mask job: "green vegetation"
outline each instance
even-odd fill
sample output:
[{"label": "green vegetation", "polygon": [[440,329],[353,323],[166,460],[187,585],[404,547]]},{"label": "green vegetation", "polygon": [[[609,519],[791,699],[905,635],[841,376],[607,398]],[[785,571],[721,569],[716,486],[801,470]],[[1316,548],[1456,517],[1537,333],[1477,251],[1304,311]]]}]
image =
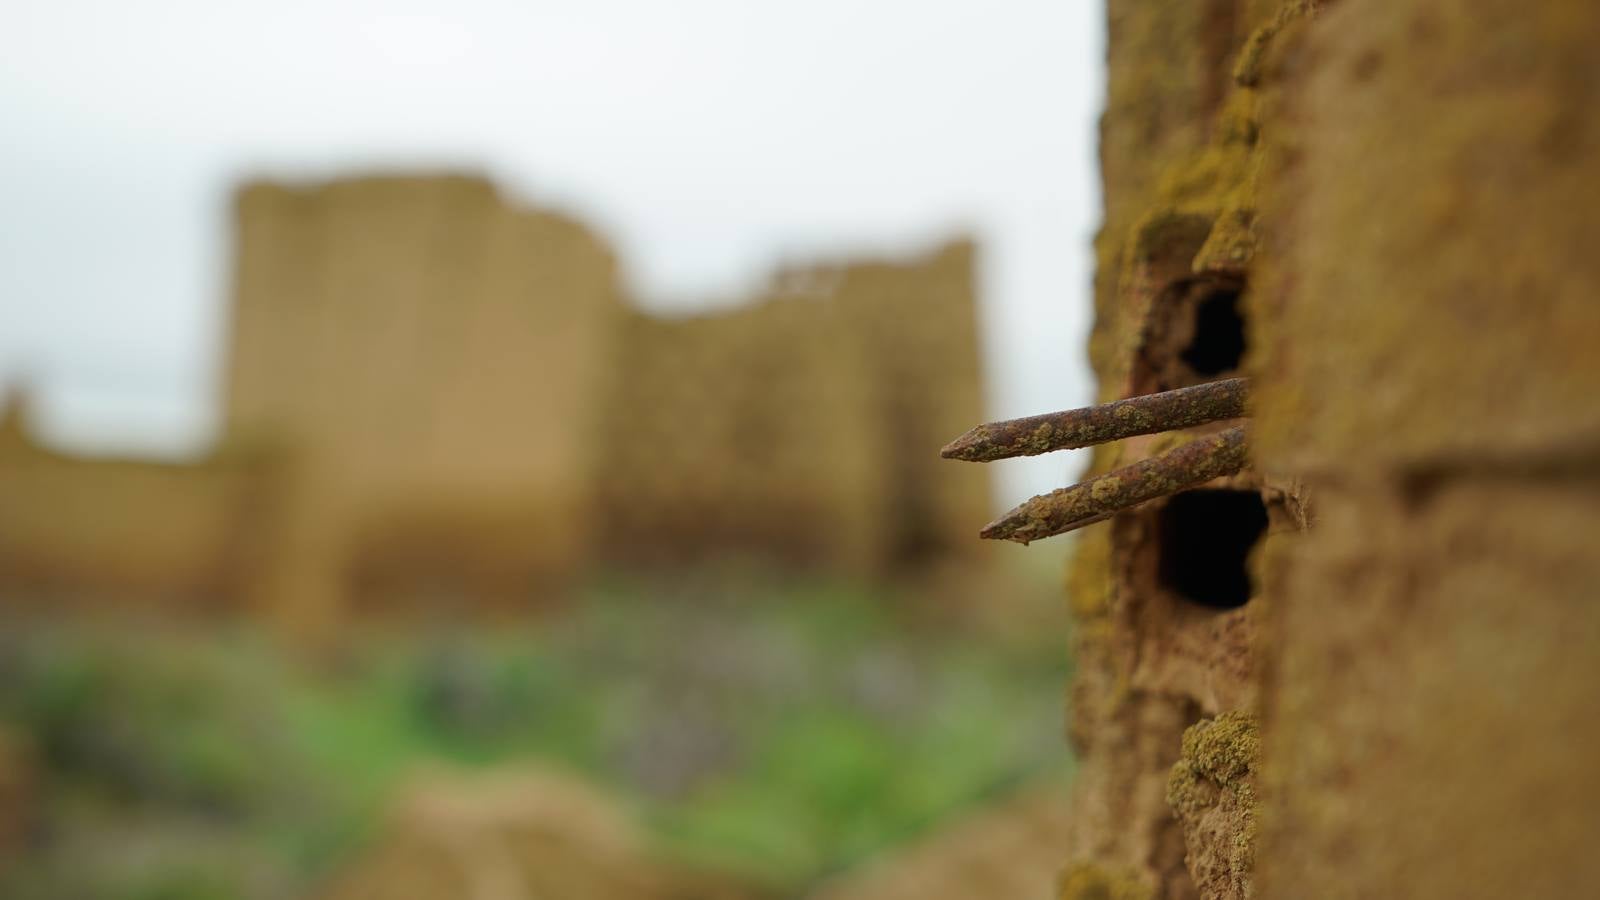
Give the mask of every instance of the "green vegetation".
[{"label": "green vegetation", "polygon": [[[213,898],[298,896],[373,835],[378,816],[408,773],[423,765],[486,766],[534,761],[573,772],[614,792],[649,828],[663,852],[793,886],[854,863],[1021,778],[1064,769],[1068,762],[1060,736],[1065,644],[1055,611],[1016,610],[1035,627],[977,628],[895,592],[829,582],[710,577],[675,585],[617,579],[590,585],[564,607],[500,627],[412,628],[365,636],[313,669],[299,664],[256,633],[197,627],[28,626],[8,628],[0,642],[0,736],[27,750],[37,843],[0,874],[0,894],[8,897]],[[997,595],[984,603],[1027,603]]]}]

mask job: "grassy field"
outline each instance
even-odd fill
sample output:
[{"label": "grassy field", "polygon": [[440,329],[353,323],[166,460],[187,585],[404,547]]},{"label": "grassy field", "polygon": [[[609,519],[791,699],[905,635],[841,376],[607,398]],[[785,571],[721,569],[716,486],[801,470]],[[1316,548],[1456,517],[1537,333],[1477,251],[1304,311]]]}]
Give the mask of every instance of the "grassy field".
[{"label": "grassy field", "polygon": [[1022,779],[1071,769],[1060,735],[1067,646],[1047,588],[970,602],[1020,604],[986,620],[919,601],[915,592],[744,572],[664,583],[615,577],[592,582],[561,608],[515,624],[396,629],[355,638],[333,662],[301,666],[255,631],[236,627],[56,624],[8,627],[0,651],[0,710],[6,740],[32,762],[38,844],[0,873],[0,896],[13,897],[200,898],[297,897],[370,839],[379,814],[408,774],[423,766],[493,767],[532,760],[568,770],[615,793],[668,854],[741,872],[789,889],[859,862]]}]

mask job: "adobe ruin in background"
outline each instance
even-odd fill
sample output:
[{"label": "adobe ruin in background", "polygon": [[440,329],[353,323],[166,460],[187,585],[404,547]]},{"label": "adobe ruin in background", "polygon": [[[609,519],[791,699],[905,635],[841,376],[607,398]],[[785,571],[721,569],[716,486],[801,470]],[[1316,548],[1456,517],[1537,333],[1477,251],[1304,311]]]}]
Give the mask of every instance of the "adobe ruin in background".
[{"label": "adobe ruin in background", "polygon": [[893,574],[975,555],[971,530],[989,511],[988,482],[980,472],[947,473],[925,449],[982,417],[973,244],[956,240],[913,260],[822,265],[782,273],[762,296],[732,310],[683,318],[657,318],[630,306],[611,249],[582,223],[556,213],[517,208],[480,178],[383,176],[304,186],[253,183],[236,195],[236,258],[222,439],[210,458],[188,465],[73,459],[32,445],[14,408],[0,442],[0,579],[15,601],[246,608],[311,629],[356,609],[516,606],[592,565],[680,563],[736,551],[862,574]]}]

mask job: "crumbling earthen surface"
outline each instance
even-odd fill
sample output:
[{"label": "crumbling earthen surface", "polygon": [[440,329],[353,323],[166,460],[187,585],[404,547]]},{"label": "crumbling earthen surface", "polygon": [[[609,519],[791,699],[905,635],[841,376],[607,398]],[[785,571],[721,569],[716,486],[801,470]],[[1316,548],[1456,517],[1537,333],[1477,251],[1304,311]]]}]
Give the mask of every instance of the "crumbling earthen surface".
[{"label": "crumbling earthen surface", "polygon": [[[1184,348],[1206,329],[1185,310],[1226,300],[1246,322],[1242,370],[1254,380],[1253,470],[1225,487],[1258,489],[1270,524],[1250,567],[1257,580],[1249,603],[1222,611],[1186,608],[1162,577],[1161,507],[1126,516],[1084,537],[1071,581],[1081,625],[1075,720],[1085,763],[1078,815],[1120,836],[1075,844],[1073,871],[1128,871],[1160,897],[1587,897],[1600,882],[1600,737],[1593,686],[1600,683],[1600,555],[1592,551],[1600,517],[1600,223],[1592,204],[1600,185],[1600,7],[1574,0],[1478,3],[1348,1],[1239,5],[1232,16],[1205,16],[1206,3],[1174,8],[1112,2],[1111,94],[1105,126],[1107,226],[1100,239],[1095,362],[1107,395],[1172,387],[1229,356]],[[1185,838],[1189,882],[1172,883],[1145,839],[1159,813],[1135,802],[1153,744],[1174,755],[1167,797]],[[1233,61],[1233,92],[1209,94],[1191,66],[1220,46],[1201,20],[1250,31]],[[1197,718],[1177,758],[1170,723],[1129,717],[1157,697],[1184,698]],[[1162,437],[1097,454],[1097,468],[1160,451]]]},{"label": "crumbling earthen surface", "polygon": [[[1062,878],[1069,885],[1074,883],[1073,873],[1097,872],[1091,884],[1100,884],[1102,876],[1125,892],[1140,888],[1151,898],[1197,898],[1184,864],[1183,836],[1166,801],[1167,773],[1177,757],[1183,730],[1200,716],[1192,704],[1179,697],[1122,689],[1100,680],[1115,670],[1113,660],[1092,655],[1079,661],[1099,670],[1079,679],[1073,694],[1074,736],[1082,758],[1074,791],[1073,820],[1068,843],[1074,853]],[[1096,897],[1100,894],[1064,892],[1065,897]]]},{"label": "crumbling earthen surface", "polygon": [[[1226,591],[1207,584],[1213,573],[1177,572],[1192,560],[1174,549],[1207,536],[1175,527],[1172,500],[1151,503],[1082,532],[1069,583],[1077,624],[1077,672],[1071,696],[1074,740],[1083,762],[1074,795],[1077,836],[1068,849],[1068,873],[1096,873],[1089,896],[1111,896],[1104,884],[1137,884],[1153,898],[1236,896],[1249,877],[1249,854],[1217,855],[1218,815],[1231,822],[1245,817],[1250,798],[1202,773],[1196,780],[1229,799],[1203,808],[1194,791],[1178,793],[1189,813],[1179,816],[1168,799],[1175,766],[1183,767],[1185,730],[1210,717],[1246,715],[1255,709],[1261,670],[1256,657],[1264,599],[1254,577],[1260,547],[1295,535],[1306,522],[1296,485],[1274,475],[1250,470],[1189,487],[1241,501],[1252,517],[1231,533]],[[1257,210],[1269,125],[1260,116],[1261,92],[1272,79],[1235,77],[1242,58],[1269,56],[1273,23],[1302,16],[1310,3],[1244,2],[1151,4],[1113,0],[1109,5],[1110,34],[1108,104],[1101,141],[1106,203],[1105,225],[1097,240],[1096,325],[1091,350],[1103,401],[1248,374],[1257,334],[1248,320],[1253,277],[1264,229]],[[1135,438],[1097,450],[1092,475],[1170,451],[1183,441],[1215,433],[1238,423],[1211,423],[1189,433]]]}]

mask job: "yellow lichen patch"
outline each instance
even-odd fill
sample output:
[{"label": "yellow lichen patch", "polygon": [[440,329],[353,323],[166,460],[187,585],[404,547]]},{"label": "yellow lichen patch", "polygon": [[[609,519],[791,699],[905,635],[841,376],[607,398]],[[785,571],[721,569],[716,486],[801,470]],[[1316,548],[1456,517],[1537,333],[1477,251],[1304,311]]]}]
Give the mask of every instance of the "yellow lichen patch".
[{"label": "yellow lichen patch", "polygon": [[1253,258],[1259,237],[1255,207],[1246,205],[1228,209],[1218,216],[1210,236],[1195,257],[1193,268],[1198,273],[1231,272],[1244,270]]},{"label": "yellow lichen patch", "polygon": [[1060,877],[1058,896],[1059,900],[1153,900],[1155,895],[1153,889],[1131,874],[1111,871],[1095,864],[1086,862],[1069,866]]},{"label": "yellow lichen patch", "polygon": [[1292,0],[1282,6],[1275,17],[1255,30],[1247,40],[1237,62],[1233,73],[1235,82],[1240,86],[1253,87],[1260,83],[1269,51],[1279,33],[1287,26],[1308,13],[1315,11],[1320,4],[1317,0]]},{"label": "yellow lichen patch", "polygon": [[1123,490],[1123,483],[1121,478],[1113,476],[1107,476],[1101,480],[1092,482],[1090,486],[1090,496],[1096,503],[1102,503],[1118,495]]},{"label": "yellow lichen patch", "polygon": [[1218,791],[1215,785],[1200,777],[1192,764],[1185,760],[1181,760],[1173,766],[1169,777],[1167,791],[1167,801],[1177,814],[1183,815],[1215,805]]},{"label": "yellow lichen patch", "polygon": [[1209,222],[1191,212],[1172,207],[1163,207],[1152,211],[1141,219],[1134,228],[1130,263],[1136,265],[1143,264],[1172,255],[1174,246],[1192,245],[1198,234],[1209,227]]},{"label": "yellow lichen patch", "polygon": [[1191,764],[1201,774],[1226,786],[1254,771],[1260,756],[1260,743],[1257,719],[1253,714],[1241,711],[1228,711],[1210,720],[1200,722],[1186,730],[1182,744],[1183,759]]},{"label": "yellow lichen patch", "polygon": [[1056,431],[1052,423],[1040,423],[1031,436],[1031,444],[1026,445],[1028,449],[1048,449],[1051,439]]}]

